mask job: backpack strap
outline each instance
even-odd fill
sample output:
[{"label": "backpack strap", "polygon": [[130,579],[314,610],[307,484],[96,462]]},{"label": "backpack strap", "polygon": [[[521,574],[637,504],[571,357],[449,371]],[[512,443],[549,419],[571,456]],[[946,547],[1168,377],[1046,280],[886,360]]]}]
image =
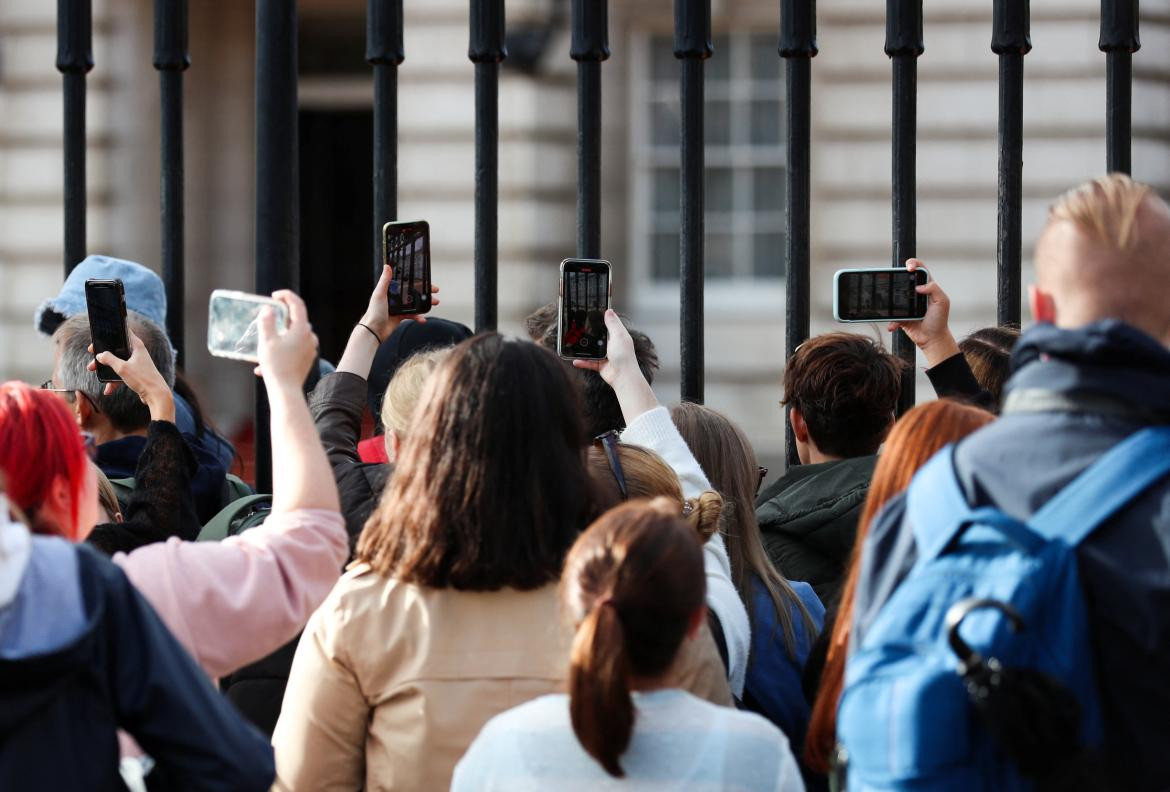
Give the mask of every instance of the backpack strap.
[{"label": "backpack strap", "polygon": [[1029,522],[1031,529],[1048,539],[1060,539],[1075,548],[1098,527],[1162,478],[1170,474],[1170,425],[1140,430],[1116,445],[1044,505]]},{"label": "backpack strap", "polygon": [[272,496],[265,494],[257,494],[238,499],[228,504],[207,522],[198,534],[196,541],[221,541],[229,535],[233,521],[253,507],[256,503],[267,500],[271,501]]}]

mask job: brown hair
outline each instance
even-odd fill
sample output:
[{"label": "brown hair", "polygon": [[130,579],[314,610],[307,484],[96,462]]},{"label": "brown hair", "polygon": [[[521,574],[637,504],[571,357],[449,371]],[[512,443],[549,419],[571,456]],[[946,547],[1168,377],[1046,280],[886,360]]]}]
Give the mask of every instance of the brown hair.
[{"label": "brown hair", "polygon": [[850,458],[870,455],[877,452],[893,419],[901,388],[901,376],[906,366],[903,361],[887,352],[876,342],[863,336],[844,333],[831,333],[814,337],[801,345],[788,362],[784,374],[784,404],[799,409],[812,440],[824,454],[835,457]]},{"label": "brown hair", "polygon": [[853,608],[860,570],[860,551],[873,520],[885,504],[908,487],[915,473],[940,449],[965,437],[994,420],[994,416],[985,410],[947,400],[938,400],[915,407],[900,417],[891,431],[877,463],[860,519],[856,541],[831,638],[825,665],[813,707],[805,745],[805,763],[815,771],[824,773],[829,771],[829,758],[836,740],[836,714],[843,687],[845,661],[853,618]]},{"label": "brown hair", "polygon": [[488,592],[507,586],[529,591],[557,579],[566,550],[594,514],[589,479],[584,463],[584,435],[577,396],[559,360],[536,345],[485,332],[457,345],[431,376],[393,477],[359,538],[355,557],[380,573],[423,586]]},{"label": "brown hair", "polygon": [[106,513],[110,521],[117,522],[122,522],[121,506],[114,488],[110,481],[103,471],[95,465],[93,467],[96,475],[98,499],[100,506]]},{"label": "brown hair", "polygon": [[664,674],[675,659],[696,613],[704,606],[705,579],[701,547],[690,527],[674,513],[674,504],[662,498],[654,501],[633,501],[607,512],[580,537],[569,552],[561,582],[562,603],[568,617],[578,626],[572,647],[568,684],[572,727],[583,748],[613,777],[625,775],[618,760],[629,745],[634,725],[634,708],[630,693],[632,676],[655,677]]},{"label": "brown hair", "polygon": [[754,506],[755,491],[759,482],[759,468],[755,452],[741,428],[717,410],[698,404],[685,402],[671,408],[672,420],[711,482],[724,498],[727,517],[723,532],[730,560],[732,579],[751,619],[751,629],[755,629],[754,610],[751,606],[753,579],[759,579],[773,605],[785,648],[790,657],[796,658],[795,629],[792,608],[797,608],[806,635],[811,641],[816,632],[816,626],[810,614],[787,580],[775,569],[764,549]]},{"label": "brown hair", "polygon": [[[725,509],[724,499],[719,493],[712,491],[701,493],[697,498],[685,499],[677,476],[672,468],[657,454],[642,447],[618,443],[617,448],[629,499],[653,498],[658,497],[668,498],[678,506],[680,515],[686,511],[686,520],[703,542],[721,528]],[[613,470],[603,449],[596,442],[588,451],[587,466],[593,482],[597,511],[601,512],[619,505],[623,499]]]},{"label": "brown hair", "polygon": [[1020,335],[1020,330],[1012,327],[987,327],[974,332],[959,343],[959,348],[979,385],[991,394],[996,413],[998,413],[1002,398],[1003,389],[1011,371],[1011,356],[1012,350]]}]

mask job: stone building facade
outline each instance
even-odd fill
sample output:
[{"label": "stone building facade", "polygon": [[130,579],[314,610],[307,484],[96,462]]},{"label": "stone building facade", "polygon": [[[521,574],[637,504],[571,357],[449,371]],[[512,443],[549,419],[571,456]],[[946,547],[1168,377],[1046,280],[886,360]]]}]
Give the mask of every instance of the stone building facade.
[{"label": "stone building facade", "polygon": [[[778,469],[783,440],[780,388],[784,344],[783,219],[783,87],[775,0],[713,0],[716,52],[707,65],[707,401],[743,423],[766,465]],[[603,253],[615,263],[615,304],[656,340],[664,364],[656,385],[666,401],[678,394],[677,189],[677,65],[670,53],[671,0],[624,0],[609,3],[611,58],[603,67]],[[203,0],[190,4],[192,66],[186,74],[187,366],[219,423],[229,429],[244,423],[252,410],[248,367],[210,358],[203,349],[207,294],[215,287],[251,289],[254,251],[254,7],[245,0]],[[996,210],[996,59],[990,51],[991,2],[931,0],[926,4],[925,53],[919,61],[918,251],[955,299],[954,323],[960,332],[994,322]],[[360,0],[300,0],[302,288],[310,302],[326,355],[335,358],[368,286],[371,77],[363,60],[365,3]],[[512,54],[500,82],[500,313],[502,330],[518,332],[524,314],[555,297],[557,263],[575,251],[575,66],[568,57],[567,0],[513,0],[507,4]],[[31,329],[33,307],[60,285],[62,236],[61,83],[55,68],[55,4],[36,0],[2,0],[0,15],[0,377],[42,381],[51,366],[50,346]],[[831,273],[841,267],[888,265],[890,258],[890,66],[883,52],[883,4],[870,0],[819,0],[819,54],[813,63],[813,332],[831,329]],[[471,323],[474,162],[473,71],[467,60],[467,0],[406,0],[406,60],[400,70],[399,216],[431,221],[435,280],[443,285],[442,315]],[[89,249],[159,266],[158,80],[153,68],[150,0],[94,0],[95,68],[89,78]],[[1025,262],[1053,195],[1104,168],[1104,56],[1096,49],[1098,0],[1031,0],[1033,51],[1026,59],[1024,186]],[[1170,185],[1170,0],[1142,3],[1142,50],[1135,56],[1133,172],[1165,192]]]}]

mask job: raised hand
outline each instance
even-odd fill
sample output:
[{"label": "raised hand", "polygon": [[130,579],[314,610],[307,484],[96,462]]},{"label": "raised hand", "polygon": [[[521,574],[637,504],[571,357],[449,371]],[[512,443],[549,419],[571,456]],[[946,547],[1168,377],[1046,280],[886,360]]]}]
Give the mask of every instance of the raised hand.
[{"label": "raised hand", "polygon": [[[123,360],[107,350],[101,353],[86,366],[93,372],[99,363],[110,367],[121,379],[123,383],[106,383],[102,393],[110,396],[121,384],[131,389],[149,409],[152,420],[174,421],[174,398],[170,387],[160,373],[141,339],[128,329],[131,351],[130,358]],[[91,343],[88,351],[94,352]]]},{"label": "raised hand", "polygon": [[[384,341],[405,319],[412,319],[420,323],[425,323],[426,315],[402,315],[390,316],[388,312],[388,292],[392,278],[392,267],[385,265],[372,293],[366,310],[359,323],[364,325],[378,336],[379,341]],[[431,290],[432,295],[438,294],[439,287],[432,285]],[[438,305],[440,301],[432,296],[431,306]]]},{"label": "raised hand", "polygon": [[[917,293],[928,296],[927,310],[923,320],[911,322],[892,322],[887,326],[890,332],[901,329],[923,353],[930,368],[960,352],[949,326],[950,300],[936,279],[929,282],[916,288]],[[912,272],[925,265],[920,259],[910,258],[906,263],[907,270]]]},{"label": "raised hand", "polygon": [[263,377],[270,389],[275,385],[290,385],[300,389],[316,357],[318,340],[309,321],[306,307],[302,299],[292,291],[282,290],[273,293],[273,298],[285,305],[288,310],[289,320],[288,328],[282,333],[276,330],[276,312],[267,306],[259,314],[258,365],[255,370],[256,375]]}]

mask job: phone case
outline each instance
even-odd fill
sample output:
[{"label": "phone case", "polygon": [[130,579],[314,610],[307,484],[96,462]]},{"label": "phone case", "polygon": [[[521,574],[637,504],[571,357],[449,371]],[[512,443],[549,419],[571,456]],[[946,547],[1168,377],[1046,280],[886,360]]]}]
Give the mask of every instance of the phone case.
[{"label": "phone case", "polygon": [[[894,268],[848,268],[837,271],[834,275],[833,292],[833,312],[834,320],[840,323],[860,323],[869,324],[885,322],[921,321],[923,317],[910,317],[871,319],[841,319],[839,302],[840,286],[840,278],[842,274],[856,272],[869,272],[877,270]],[[926,268],[920,267],[915,271],[920,271],[926,274],[926,283],[930,283],[930,273]]]},{"label": "phone case", "polygon": [[276,311],[278,331],[284,332],[288,324],[288,313],[285,305],[273,299],[241,291],[218,289],[213,291],[209,300],[207,349],[212,356],[257,363],[258,326],[256,321],[261,307],[270,305]]},{"label": "phone case", "polygon": [[407,307],[401,305],[395,306],[391,305],[389,313],[395,316],[409,316],[425,314],[431,310],[431,289],[432,281],[429,224],[421,219],[416,221],[388,222],[383,226],[382,233],[383,250],[382,255],[383,264],[390,264],[388,242],[391,232],[397,229],[414,226],[418,226],[424,229],[427,241],[426,254],[426,279],[415,305]]},{"label": "phone case", "polygon": [[557,353],[562,359],[571,360],[575,359],[596,360],[605,359],[606,355],[589,355],[585,354],[567,355],[563,353],[563,346],[565,329],[563,325],[564,307],[564,296],[563,292],[565,267],[569,262],[586,262],[591,261],[606,265],[608,269],[608,284],[605,309],[609,309],[612,304],[613,278],[613,266],[608,260],[596,259],[566,259],[561,262],[559,269],[558,282],[557,320]]},{"label": "phone case", "polygon": [[[93,336],[92,329],[95,325],[95,316],[91,309],[89,298],[90,283],[116,288],[118,292],[120,307],[121,331],[122,335],[120,349],[125,350],[128,358],[130,351],[129,337],[126,325],[127,312],[123,282],[119,279],[108,280],[96,279],[91,279],[86,282],[86,291],[87,313],[91,330],[91,340],[94,344],[95,358],[96,363],[96,354],[105,351],[115,351],[115,347],[106,347],[99,349],[96,340]],[[116,374],[111,367],[98,363],[95,372],[100,382],[122,382],[121,377]]]}]

